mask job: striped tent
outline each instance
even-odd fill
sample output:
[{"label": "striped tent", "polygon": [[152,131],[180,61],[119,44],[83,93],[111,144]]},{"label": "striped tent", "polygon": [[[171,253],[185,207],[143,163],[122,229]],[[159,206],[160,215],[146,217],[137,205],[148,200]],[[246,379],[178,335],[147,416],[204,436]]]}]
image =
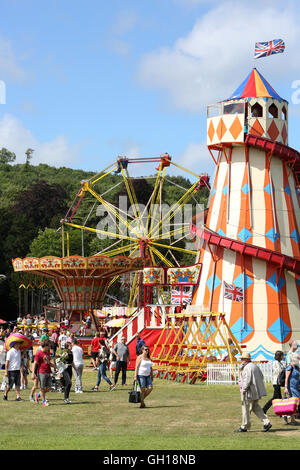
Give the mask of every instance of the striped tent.
[{"label": "striped tent", "polygon": [[249,75],[247,77],[234,92],[228,100],[234,99],[238,99],[246,97],[266,97],[275,98],[281,101],[282,99],[267,81],[260,73],[256,68],[253,68]]}]

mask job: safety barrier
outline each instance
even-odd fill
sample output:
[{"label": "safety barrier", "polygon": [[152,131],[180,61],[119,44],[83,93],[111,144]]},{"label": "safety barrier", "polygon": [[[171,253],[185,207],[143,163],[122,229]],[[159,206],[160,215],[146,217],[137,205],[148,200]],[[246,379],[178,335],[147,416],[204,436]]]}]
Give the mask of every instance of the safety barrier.
[{"label": "safety barrier", "polygon": [[[219,385],[232,384],[237,384],[240,372],[241,364],[235,364],[223,363],[219,364],[213,363],[209,364],[208,362],[207,367],[207,385],[214,385],[221,384]],[[272,383],[272,362],[264,362],[262,363],[256,363],[261,370],[264,376],[264,383]]]}]

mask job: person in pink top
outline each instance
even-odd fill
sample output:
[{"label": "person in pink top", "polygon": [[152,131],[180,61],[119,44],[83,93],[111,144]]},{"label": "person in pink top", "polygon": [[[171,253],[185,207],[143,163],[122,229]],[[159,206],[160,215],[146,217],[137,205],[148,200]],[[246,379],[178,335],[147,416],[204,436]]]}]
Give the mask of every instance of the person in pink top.
[{"label": "person in pink top", "polygon": [[56,330],[53,330],[52,334],[50,338],[50,342],[51,356],[54,357],[55,357],[58,344],[58,334]]}]

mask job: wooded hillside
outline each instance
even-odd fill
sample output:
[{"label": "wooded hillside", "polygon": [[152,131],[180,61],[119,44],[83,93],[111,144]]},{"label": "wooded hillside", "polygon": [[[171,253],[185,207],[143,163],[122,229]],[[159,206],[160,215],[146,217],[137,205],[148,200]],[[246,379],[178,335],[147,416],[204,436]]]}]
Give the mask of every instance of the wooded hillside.
[{"label": "wooded hillside", "polygon": [[[0,283],[0,317],[6,319],[15,319],[18,313],[18,299],[20,280],[20,275],[13,272],[11,259],[18,257],[23,258],[29,255],[40,257],[47,255],[53,255],[62,256],[62,246],[60,229],[60,221],[65,215],[81,186],[81,182],[92,177],[96,173],[62,167],[57,168],[44,164],[33,166],[28,161],[23,164],[13,164],[8,160],[0,160],[0,274],[6,275],[6,280]],[[116,241],[107,239],[102,240],[94,233],[84,231],[84,237],[81,230],[73,229],[70,232],[70,255],[77,254],[87,256],[94,254]],[[118,206],[119,195],[126,195],[126,189],[122,177],[118,174],[111,174],[103,179],[97,190],[100,194],[106,193],[105,198]],[[183,188],[188,188],[192,185],[189,180],[180,176],[169,176],[164,183],[163,199],[166,204],[171,204],[177,201],[184,192]],[[95,228],[100,218],[97,214],[97,206],[99,202],[95,205],[95,198],[86,193],[72,221],[79,224],[88,218],[88,225]],[[153,190],[151,179],[148,174],[146,178],[139,178],[135,180],[135,188],[138,201],[146,204]],[[205,206],[208,198],[208,190],[204,188],[196,194],[197,201]],[[180,258],[180,265],[189,264],[190,260],[184,253]]]}]

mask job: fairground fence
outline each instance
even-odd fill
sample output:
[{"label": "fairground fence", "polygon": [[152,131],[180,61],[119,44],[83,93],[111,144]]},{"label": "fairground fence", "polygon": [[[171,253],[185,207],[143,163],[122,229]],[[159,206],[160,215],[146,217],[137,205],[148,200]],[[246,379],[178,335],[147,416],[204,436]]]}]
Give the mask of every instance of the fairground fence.
[{"label": "fairground fence", "polygon": [[[226,384],[237,384],[239,377],[241,365],[239,364],[223,364],[207,363],[207,377],[206,381],[207,385]],[[267,362],[265,363],[256,363],[261,370],[264,376],[264,383],[272,383],[272,362]]]}]

